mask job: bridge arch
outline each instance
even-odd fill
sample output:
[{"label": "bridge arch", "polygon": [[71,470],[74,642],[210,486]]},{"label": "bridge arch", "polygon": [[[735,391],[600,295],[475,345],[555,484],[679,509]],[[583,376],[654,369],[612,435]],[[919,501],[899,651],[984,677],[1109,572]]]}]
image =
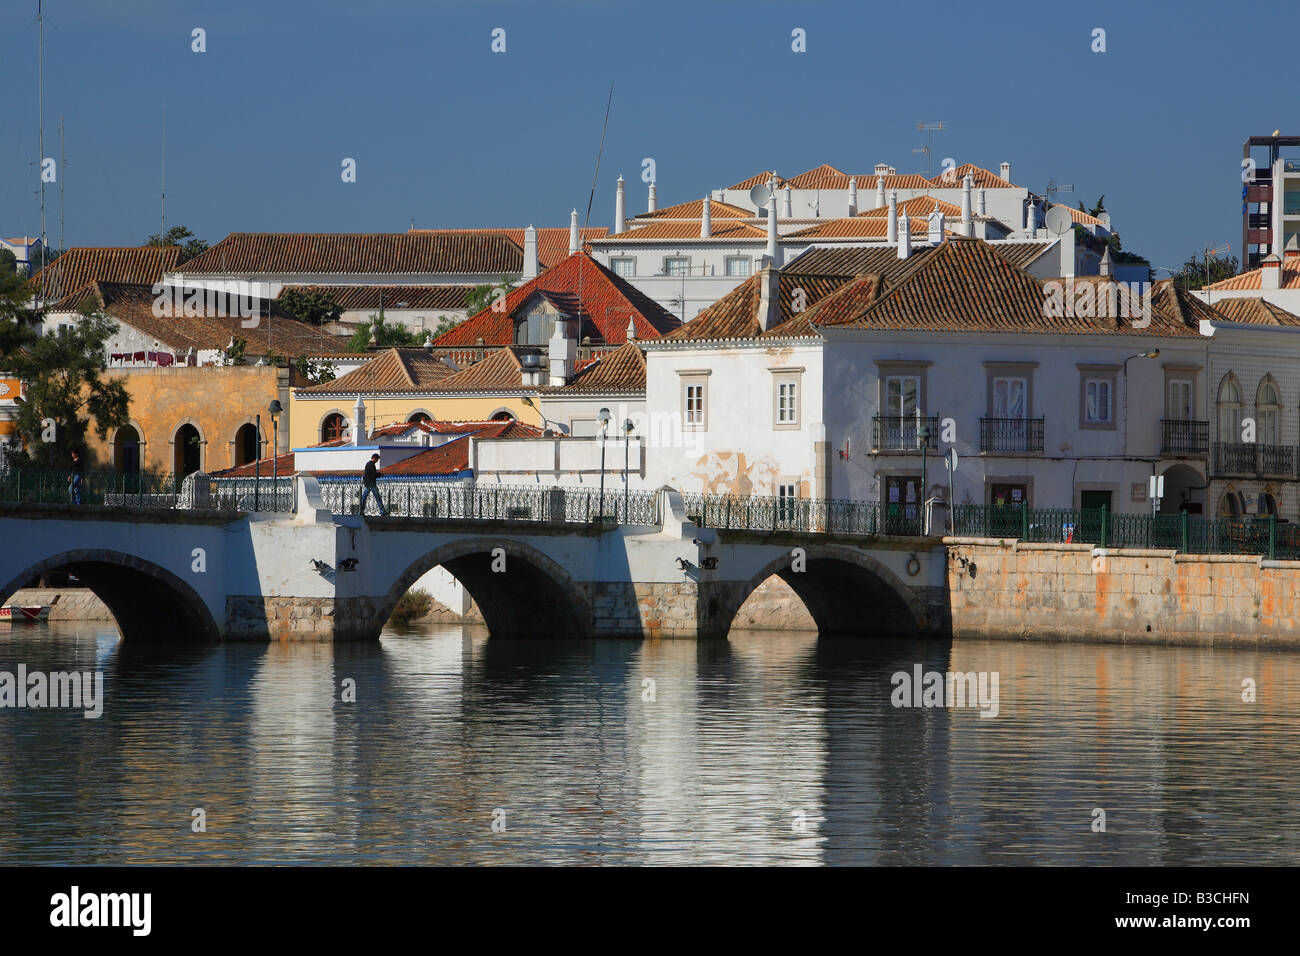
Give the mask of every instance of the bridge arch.
[{"label": "bridge arch", "polygon": [[186,582],[164,568],[129,554],[103,549],[68,550],[32,564],[20,574],[0,587],[0,599],[6,599],[33,579],[54,570],[69,571],[85,584],[111,611],[124,638],[137,641],[220,640],[221,633],[202,597]]},{"label": "bridge arch", "polygon": [[[451,541],[420,556],[397,578],[382,601],[380,626],[387,621],[400,597],[428,571],[440,565],[460,581],[475,600],[492,637],[586,637],[592,635],[592,618],[586,592],[559,564],[535,548],[511,538],[474,538]],[[495,549],[504,550],[505,571],[493,571]]]},{"label": "bridge arch", "polygon": [[927,632],[928,620],[925,604],[905,581],[873,556],[853,547],[829,543],[805,545],[806,569],[798,573],[792,570],[793,557],[789,551],[770,561],[733,592],[729,601],[724,601],[716,619],[725,635],[743,604],[763,582],[773,575],[780,577],[801,600],[816,624],[820,637],[915,636]]}]

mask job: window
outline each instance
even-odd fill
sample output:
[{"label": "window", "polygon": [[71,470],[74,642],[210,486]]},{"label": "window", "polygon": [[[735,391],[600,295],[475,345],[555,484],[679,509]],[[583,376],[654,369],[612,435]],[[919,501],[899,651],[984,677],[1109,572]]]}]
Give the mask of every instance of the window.
[{"label": "window", "polygon": [[752,271],[752,259],[747,256],[728,256],[725,261],[725,265],[726,275],[730,277],[748,277]]},{"label": "window", "polygon": [[554,332],[557,314],[534,311],[516,320],[514,344],[539,345],[547,345]]},{"label": "window", "polygon": [[1259,386],[1256,399],[1257,431],[1256,439],[1259,444],[1275,446],[1280,445],[1280,402],[1277,389],[1271,379],[1266,377]]},{"label": "window", "polygon": [[664,259],[664,275],[671,276],[689,276],[690,261],[688,257],[669,257]]},{"label": "window", "polygon": [[1218,425],[1220,443],[1241,443],[1241,400],[1240,389],[1231,374],[1223,380],[1219,390],[1218,401],[1219,418]]},{"label": "window", "polygon": [[346,425],[343,414],[333,412],[322,421],[321,430],[321,442],[327,442],[343,438]]},{"label": "window", "polygon": [[1186,422],[1191,420],[1193,397],[1193,384],[1190,379],[1180,378],[1169,378],[1167,385],[1167,403],[1166,416],[1169,420]]},{"label": "window", "polygon": [[798,483],[792,480],[782,480],[777,485],[777,505],[779,522],[788,523],[794,521],[797,513],[797,501],[799,497]]},{"label": "window", "polygon": [[617,275],[623,277],[631,277],[635,275],[635,259],[630,257],[611,258],[611,270]]},{"label": "window", "polygon": [[1027,417],[1027,380],[1023,378],[993,377],[993,392],[992,417],[1007,419],[1023,419]]},{"label": "window", "polygon": [[797,424],[798,420],[797,413],[797,381],[782,381],[777,383],[777,424]]},{"label": "window", "polygon": [[1110,380],[1089,379],[1085,383],[1085,400],[1084,421],[1088,424],[1108,424],[1112,422],[1112,384]]},{"label": "window", "polygon": [[887,375],[885,379],[885,415],[897,418],[914,417],[919,405],[920,387],[920,375]]},{"label": "window", "polygon": [[691,370],[677,370],[682,384],[680,396],[683,428],[687,430],[702,431],[708,429],[708,394],[707,381],[711,371],[707,369],[695,369]]}]

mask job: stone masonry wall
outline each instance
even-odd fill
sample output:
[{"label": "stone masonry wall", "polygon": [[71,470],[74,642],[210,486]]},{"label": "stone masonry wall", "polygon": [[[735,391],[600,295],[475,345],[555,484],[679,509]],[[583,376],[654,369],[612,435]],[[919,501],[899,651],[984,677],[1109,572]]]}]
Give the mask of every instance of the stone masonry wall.
[{"label": "stone masonry wall", "polygon": [[1256,643],[1300,647],[1300,562],[1268,561],[1254,555],[1184,555],[1165,550],[1097,549],[1085,544],[1034,544],[982,539],[948,538],[948,577],[954,638],[1024,638],[1182,644]]}]

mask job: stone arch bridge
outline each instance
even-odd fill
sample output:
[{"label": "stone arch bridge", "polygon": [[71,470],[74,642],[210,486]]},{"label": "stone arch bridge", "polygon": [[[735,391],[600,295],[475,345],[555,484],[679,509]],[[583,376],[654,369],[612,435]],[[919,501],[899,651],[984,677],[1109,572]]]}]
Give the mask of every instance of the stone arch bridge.
[{"label": "stone arch bridge", "polygon": [[549,523],[475,517],[366,517],[333,513],[314,478],[298,478],[294,512],[278,513],[0,503],[0,600],[49,571],[68,570],[106,601],[126,638],[153,640],[364,640],[377,638],[400,596],[427,571],[440,564],[458,578],[476,600],[493,636],[725,637],[737,610],[760,583],[776,573],[802,598],[823,635],[945,634],[948,629],[946,555],[941,538],[846,535],[789,530],[722,530],[696,526],[676,491],[659,491],[656,524]]}]

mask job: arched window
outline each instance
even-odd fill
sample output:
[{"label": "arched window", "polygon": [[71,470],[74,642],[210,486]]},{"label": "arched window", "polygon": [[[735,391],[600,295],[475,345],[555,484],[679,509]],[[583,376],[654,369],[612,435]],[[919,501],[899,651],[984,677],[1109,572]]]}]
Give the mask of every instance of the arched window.
[{"label": "arched window", "polygon": [[259,443],[256,425],[247,422],[239,428],[236,433],[233,452],[233,465],[238,466],[250,463],[259,457]]},{"label": "arched window", "polygon": [[1241,442],[1241,392],[1234,376],[1230,373],[1223,380],[1220,386],[1218,396],[1219,432],[1218,440],[1222,443],[1235,444]]},{"label": "arched window", "polygon": [[1240,512],[1238,505],[1238,500],[1235,492],[1228,490],[1223,493],[1219,502],[1218,515],[1221,517],[1237,517]]},{"label": "arched window", "polygon": [[492,421],[516,421],[516,416],[507,410],[502,410],[495,413],[491,418]]},{"label": "arched window", "polygon": [[1260,515],[1274,515],[1278,514],[1276,500],[1272,493],[1264,492],[1259,494],[1257,504],[1257,513]]},{"label": "arched window", "polygon": [[344,417],[341,413],[331,413],[322,421],[321,430],[321,442],[327,442],[343,438],[346,425]]},{"label": "arched window", "polygon": [[140,451],[141,439],[137,430],[132,425],[123,425],[117,431],[114,438],[114,464],[117,471],[124,473],[138,473],[140,469]]},{"label": "arched window", "polygon": [[431,416],[424,412],[414,412],[406,421],[411,424],[428,423],[432,421]]},{"label": "arched window", "polygon": [[196,427],[187,422],[178,428],[173,439],[173,473],[180,479],[200,470],[201,466],[202,439]]},{"label": "arched window", "polygon": [[1276,385],[1270,376],[1266,376],[1259,385],[1256,398],[1257,432],[1256,439],[1259,444],[1275,446],[1280,445],[1280,419],[1281,403]]}]

